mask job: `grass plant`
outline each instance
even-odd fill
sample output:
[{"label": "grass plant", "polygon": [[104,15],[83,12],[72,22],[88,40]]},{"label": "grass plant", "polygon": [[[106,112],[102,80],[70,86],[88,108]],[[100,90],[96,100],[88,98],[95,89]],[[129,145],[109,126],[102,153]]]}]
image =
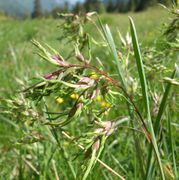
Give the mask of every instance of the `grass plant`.
[{"label": "grass plant", "polygon": [[[0,179],[83,179],[169,179],[177,179],[179,159],[177,155],[178,145],[178,103],[178,47],[178,10],[176,6],[171,11],[172,20],[166,20],[167,13],[161,9],[159,15],[163,17],[167,24],[163,26],[159,26],[155,16],[159,10],[152,9],[140,14],[129,14],[129,19],[123,15],[103,15],[99,17],[95,12],[88,13],[83,16],[68,14],[62,14],[60,20],[45,19],[37,20],[13,21],[2,18],[3,26],[0,31],[4,35],[0,39],[1,78],[0,97],[1,122],[0,126],[1,134],[0,151],[2,155],[0,159]],[[129,22],[129,31],[127,31],[127,22]],[[57,22],[59,30],[54,27]],[[120,21],[116,20],[115,16],[119,17]],[[163,27],[163,32],[158,30]],[[154,15],[149,17],[150,13]],[[148,22],[145,22],[147,16]],[[120,25],[119,29],[115,28]]]}]

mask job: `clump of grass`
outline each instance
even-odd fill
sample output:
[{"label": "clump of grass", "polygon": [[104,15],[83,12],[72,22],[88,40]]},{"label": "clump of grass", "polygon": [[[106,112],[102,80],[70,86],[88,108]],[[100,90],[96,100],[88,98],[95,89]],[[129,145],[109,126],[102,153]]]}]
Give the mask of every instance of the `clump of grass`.
[{"label": "clump of grass", "polygon": [[[116,46],[115,39],[107,25],[104,26],[96,13],[88,13],[83,17],[72,14],[62,14],[66,21],[63,25],[64,35],[60,38],[65,40],[72,46],[68,54],[64,56],[46,43],[41,43],[35,40],[31,41],[38,49],[37,54],[43,59],[54,67],[54,71],[34,79],[31,85],[21,91],[20,95],[16,98],[9,100],[4,100],[3,104],[8,108],[3,113],[17,121],[14,125],[18,130],[21,129],[23,135],[14,143],[14,151],[19,157],[19,164],[14,171],[18,171],[18,176],[34,178],[40,176],[45,179],[50,179],[62,177],[70,179],[85,179],[93,177],[93,171],[98,172],[97,162],[105,169],[100,169],[106,179],[114,177],[122,179],[129,178],[135,176],[135,178],[148,179],[158,178],[162,179],[177,177],[177,167],[173,140],[171,130],[171,123],[168,100],[172,86],[178,84],[177,79],[174,79],[178,72],[177,65],[170,78],[165,78],[161,75],[162,80],[167,83],[165,90],[160,91],[156,88],[151,87],[152,83],[147,81],[147,69],[143,60],[133,20],[130,17],[130,27],[131,33],[124,38],[119,33],[119,37],[122,43],[121,50]],[[107,71],[106,63],[93,55],[93,47],[107,51],[106,58],[110,59],[111,63],[116,69],[117,75]],[[164,133],[165,127],[162,120],[167,106],[167,125],[169,136],[170,148],[172,155],[172,167],[169,162],[165,163],[170,157],[170,153],[166,152],[166,139],[159,139],[159,135]],[[89,34],[85,29],[86,23],[92,23],[101,37],[100,42],[95,41],[94,37]],[[152,99],[154,93],[161,103],[158,103],[158,109],[152,114]],[[106,156],[116,161],[110,162],[105,163]],[[131,160],[127,160],[128,152],[132,153]],[[172,71],[170,68],[166,67],[167,73]],[[119,148],[121,152],[116,153],[116,148]],[[131,64],[135,71],[130,70]],[[158,98],[159,92],[163,99]],[[161,123],[163,128],[158,128]],[[133,63],[129,62],[135,59]],[[126,156],[125,159],[120,156]],[[109,167],[115,164],[115,167]],[[166,85],[162,82],[162,86]],[[117,164],[120,168],[116,168]]]}]

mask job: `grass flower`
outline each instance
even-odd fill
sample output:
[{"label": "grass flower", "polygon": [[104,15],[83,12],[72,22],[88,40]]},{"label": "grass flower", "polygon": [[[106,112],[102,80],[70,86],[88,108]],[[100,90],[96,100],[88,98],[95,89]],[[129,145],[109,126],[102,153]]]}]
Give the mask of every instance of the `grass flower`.
[{"label": "grass flower", "polygon": [[107,108],[111,106],[112,105],[108,102],[102,101],[101,104],[102,107],[107,107]]},{"label": "grass flower", "polygon": [[64,61],[62,57],[55,55],[51,55],[51,59],[54,63],[55,64],[63,67],[67,67],[70,65],[65,61]]},{"label": "grass flower", "polygon": [[79,97],[80,96],[76,93],[74,93],[69,96],[73,99],[78,99]]},{"label": "grass flower", "polygon": [[97,95],[96,100],[100,102],[102,101],[102,96],[101,95]]},{"label": "grass flower", "polygon": [[64,101],[64,99],[60,97],[57,97],[56,100],[57,103],[62,104]]},{"label": "grass flower", "polygon": [[98,77],[98,75],[94,72],[92,72],[90,76],[91,79],[97,79]]},{"label": "grass flower", "polygon": [[105,111],[104,114],[105,115],[107,116],[109,113],[109,111]]}]

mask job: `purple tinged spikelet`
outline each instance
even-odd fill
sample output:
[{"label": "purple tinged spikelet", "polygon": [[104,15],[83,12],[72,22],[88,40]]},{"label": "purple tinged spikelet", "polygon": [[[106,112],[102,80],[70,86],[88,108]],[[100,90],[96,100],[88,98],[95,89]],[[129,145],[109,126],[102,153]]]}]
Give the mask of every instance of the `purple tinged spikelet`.
[{"label": "purple tinged spikelet", "polygon": [[81,79],[77,82],[80,84],[87,84],[89,86],[93,86],[93,85],[95,81],[95,80],[88,77],[83,76],[79,78]]},{"label": "purple tinged spikelet", "polygon": [[51,58],[55,63],[56,64],[63,67],[68,67],[69,65],[70,64],[66,62],[59,57],[60,56],[55,55],[51,55]]},{"label": "purple tinged spikelet", "polygon": [[52,74],[48,74],[43,77],[47,80],[51,80],[54,79],[54,75],[51,73]]}]

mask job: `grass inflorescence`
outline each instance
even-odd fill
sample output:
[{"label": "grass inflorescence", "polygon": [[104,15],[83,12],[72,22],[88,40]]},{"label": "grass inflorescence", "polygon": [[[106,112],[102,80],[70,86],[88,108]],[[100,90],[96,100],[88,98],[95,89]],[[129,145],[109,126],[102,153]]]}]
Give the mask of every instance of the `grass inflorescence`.
[{"label": "grass inflorescence", "polygon": [[[63,21],[59,26],[63,33],[58,39],[68,48],[63,51],[53,47],[57,46],[44,38],[36,40],[40,31],[33,30],[33,37],[31,41],[35,48],[32,50],[32,45],[28,46],[30,53],[26,58],[26,50],[22,53],[27,61],[34,56],[31,52],[36,52],[38,59],[45,60],[38,63],[28,63],[23,67],[21,63],[12,71],[13,78],[21,88],[12,95],[4,93],[1,99],[1,119],[12,129],[12,133],[7,133],[9,144],[2,143],[0,151],[4,154],[0,161],[0,165],[6,161],[8,167],[2,167],[1,176],[7,179],[17,177],[29,179],[39,178],[44,179],[99,179],[99,172],[102,179],[178,179],[178,158],[176,154],[178,146],[177,138],[178,122],[177,106],[178,68],[177,59],[178,37],[176,31],[178,20],[177,7],[172,10],[174,19],[156,39],[152,46],[150,42],[147,46],[143,47],[145,43],[141,45],[137,35],[141,37],[140,33],[137,33],[139,27],[134,25],[135,20],[129,17],[130,31],[124,36],[117,30],[116,34],[111,30],[110,25],[105,25],[106,15],[100,17],[94,12],[88,13],[83,16],[75,14],[63,14]],[[19,56],[10,42],[9,51],[14,62],[17,63]],[[48,23],[47,29],[52,32],[50,22],[45,22]],[[8,87],[8,82],[4,82],[4,87]],[[91,29],[95,29],[95,33],[91,34]],[[29,81],[29,74],[34,76]],[[16,159],[12,166],[11,159]],[[27,73],[22,69],[27,68]],[[18,76],[14,75],[19,71]]]}]

